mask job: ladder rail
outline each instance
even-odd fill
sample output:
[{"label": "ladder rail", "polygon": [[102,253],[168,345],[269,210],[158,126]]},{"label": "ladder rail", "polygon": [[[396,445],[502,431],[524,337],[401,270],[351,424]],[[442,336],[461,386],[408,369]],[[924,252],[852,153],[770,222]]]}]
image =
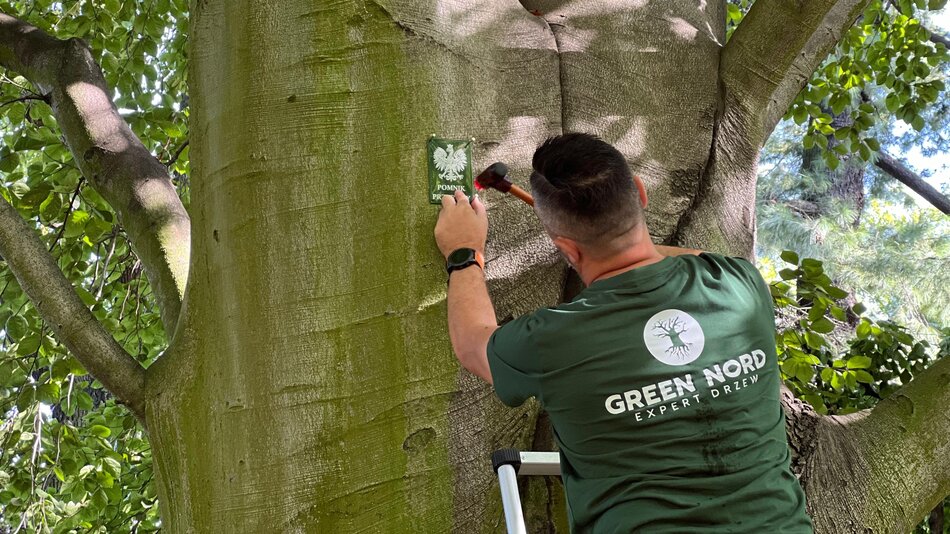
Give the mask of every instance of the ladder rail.
[{"label": "ladder rail", "polygon": [[555,452],[520,451],[516,449],[499,449],[492,454],[492,463],[498,477],[508,534],[526,534],[526,530],[517,482],[517,475],[534,476],[560,476],[560,454]]}]

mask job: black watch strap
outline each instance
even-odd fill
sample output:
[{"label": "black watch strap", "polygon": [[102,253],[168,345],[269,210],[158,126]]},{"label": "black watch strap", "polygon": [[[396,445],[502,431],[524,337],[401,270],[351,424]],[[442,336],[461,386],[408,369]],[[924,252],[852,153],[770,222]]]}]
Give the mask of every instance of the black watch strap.
[{"label": "black watch strap", "polygon": [[449,275],[454,271],[463,269],[473,265],[477,265],[481,268],[484,268],[484,261],[480,252],[470,248],[461,248],[452,252],[446,259],[446,270]]}]

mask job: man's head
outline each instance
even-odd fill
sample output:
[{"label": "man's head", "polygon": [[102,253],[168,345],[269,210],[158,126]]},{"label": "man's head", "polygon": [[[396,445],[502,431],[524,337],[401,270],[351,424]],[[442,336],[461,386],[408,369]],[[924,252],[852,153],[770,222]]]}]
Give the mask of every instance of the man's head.
[{"label": "man's head", "polygon": [[615,148],[594,135],[579,133],[570,133],[547,139],[535,152],[532,163],[534,171],[530,178],[537,213],[546,229],[560,249],[572,260],[570,252],[563,245],[576,246],[582,254],[597,259],[607,258],[635,245],[646,234],[643,208],[646,204],[646,196],[641,182],[634,178],[622,154]]}]

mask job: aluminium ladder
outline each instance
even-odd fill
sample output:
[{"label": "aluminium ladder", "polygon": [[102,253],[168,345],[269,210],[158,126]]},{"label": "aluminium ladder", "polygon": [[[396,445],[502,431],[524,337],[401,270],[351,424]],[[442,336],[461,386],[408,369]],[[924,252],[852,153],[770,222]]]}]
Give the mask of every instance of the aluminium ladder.
[{"label": "aluminium ladder", "polygon": [[526,530],[517,482],[517,475],[534,475],[561,476],[559,452],[543,452],[521,451],[511,448],[495,451],[492,455],[492,461],[493,467],[498,476],[508,534],[526,534]]}]

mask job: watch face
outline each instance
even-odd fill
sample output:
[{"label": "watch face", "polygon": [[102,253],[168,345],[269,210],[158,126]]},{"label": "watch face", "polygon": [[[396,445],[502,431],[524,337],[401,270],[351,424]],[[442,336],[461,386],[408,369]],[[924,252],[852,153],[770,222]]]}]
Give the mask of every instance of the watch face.
[{"label": "watch face", "polygon": [[470,260],[474,260],[475,257],[474,250],[469,248],[464,248],[453,251],[446,260],[449,265],[457,265],[465,262]]}]

